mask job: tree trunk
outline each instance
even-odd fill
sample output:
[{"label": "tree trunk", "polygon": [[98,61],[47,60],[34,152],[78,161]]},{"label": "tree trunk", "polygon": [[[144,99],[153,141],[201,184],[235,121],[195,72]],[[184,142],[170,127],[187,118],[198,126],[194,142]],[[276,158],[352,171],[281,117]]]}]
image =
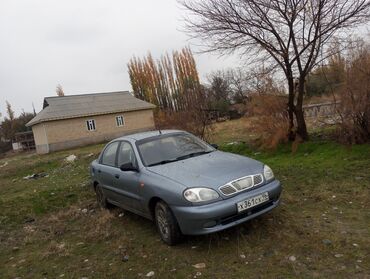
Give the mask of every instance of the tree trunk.
[{"label": "tree trunk", "polygon": [[288,137],[290,141],[293,141],[295,138],[294,119],[295,106],[294,105],[294,94],[295,96],[294,87],[294,82],[292,74],[290,73],[288,77],[287,75],[289,95],[288,96],[288,110],[289,124]]},{"label": "tree trunk", "polygon": [[301,138],[303,141],[308,140],[308,134],[304,116],[303,107],[303,103],[304,87],[305,79],[306,78],[302,77],[299,79],[298,90],[298,94],[297,103],[295,107],[295,114],[297,122],[297,133]]},{"label": "tree trunk", "polygon": [[302,107],[298,108],[297,106],[295,109],[295,114],[297,122],[297,133],[301,138],[303,140],[308,140],[308,134],[303,111]]}]

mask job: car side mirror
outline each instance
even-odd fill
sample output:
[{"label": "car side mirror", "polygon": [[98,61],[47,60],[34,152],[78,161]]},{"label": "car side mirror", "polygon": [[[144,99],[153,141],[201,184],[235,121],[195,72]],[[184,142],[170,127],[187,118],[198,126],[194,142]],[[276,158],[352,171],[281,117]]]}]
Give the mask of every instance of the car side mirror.
[{"label": "car side mirror", "polygon": [[218,144],[213,143],[209,144],[216,149],[220,148],[219,147]]},{"label": "car side mirror", "polygon": [[120,168],[121,171],[130,171],[139,172],[139,169],[130,162],[131,163],[126,163],[121,165]]}]

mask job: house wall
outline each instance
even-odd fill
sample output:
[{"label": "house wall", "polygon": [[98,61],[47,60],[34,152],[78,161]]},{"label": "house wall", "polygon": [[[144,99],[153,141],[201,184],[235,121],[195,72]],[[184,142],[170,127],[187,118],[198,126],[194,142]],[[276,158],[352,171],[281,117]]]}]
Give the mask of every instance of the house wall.
[{"label": "house wall", "polygon": [[[35,135],[36,148],[38,153],[44,153],[76,147],[96,143],[107,141],[130,133],[154,129],[153,111],[151,109],[147,110],[128,112],[102,115],[52,121],[46,122],[41,124],[45,126],[46,135],[46,144],[45,142],[45,138],[38,137],[41,132],[37,131],[38,136]],[[96,127],[96,131],[88,131],[86,121],[94,118]],[[120,116],[121,114],[124,118],[125,125],[120,127],[117,126],[116,121],[116,116]],[[41,125],[39,124],[34,126],[35,127]]]},{"label": "house wall", "polygon": [[35,143],[36,145],[36,149],[37,153],[48,153],[49,151],[49,149],[47,137],[45,123],[41,123],[33,126],[32,125],[32,129],[34,136]]}]

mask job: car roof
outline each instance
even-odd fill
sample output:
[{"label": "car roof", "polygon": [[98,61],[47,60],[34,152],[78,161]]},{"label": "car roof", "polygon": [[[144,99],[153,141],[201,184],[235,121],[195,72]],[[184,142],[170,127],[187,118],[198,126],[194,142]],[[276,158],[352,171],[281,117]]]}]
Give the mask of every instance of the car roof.
[{"label": "car roof", "polygon": [[169,134],[173,133],[184,132],[185,134],[185,131],[179,130],[171,130],[167,129],[169,130],[159,130],[143,132],[128,135],[115,139],[116,140],[122,140],[129,139],[137,141],[140,140],[156,136],[161,135]]}]

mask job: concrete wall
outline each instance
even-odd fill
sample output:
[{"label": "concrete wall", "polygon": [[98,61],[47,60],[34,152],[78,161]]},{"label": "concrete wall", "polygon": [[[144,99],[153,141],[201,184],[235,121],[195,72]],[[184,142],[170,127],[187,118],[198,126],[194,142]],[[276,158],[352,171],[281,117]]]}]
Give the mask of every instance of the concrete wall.
[{"label": "concrete wall", "polygon": [[312,117],[316,118],[318,117],[322,117],[335,116],[337,112],[337,108],[340,104],[340,102],[325,102],[327,103],[323,103],[304,105],[303,108],[304,114],[306,118]]},{"label": "concrete wall", "polygon": [[[52,121],[42,123],[33,126],[34,138],[35,136],[36,149],[38,153],[44,153],[76,147],[110,140],[119,137],[123,135],[141,131],[150,130],[154,128],[153,110],[141,110],[137,111],[102,115],[69,119]],[[94,118],[96,127],[96,131],[88,131],[86,121]],[[124,118],[125,125],[120,127],[117,126],[116,121],[116,116],[120,116],[121,114]]]}]

